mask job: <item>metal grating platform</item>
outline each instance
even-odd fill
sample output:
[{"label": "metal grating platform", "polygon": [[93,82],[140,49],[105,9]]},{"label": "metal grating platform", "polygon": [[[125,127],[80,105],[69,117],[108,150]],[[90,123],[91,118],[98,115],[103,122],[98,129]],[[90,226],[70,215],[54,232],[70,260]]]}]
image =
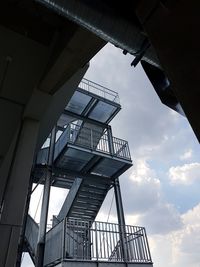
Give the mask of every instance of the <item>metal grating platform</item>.
[{"label": "metal grating platform", "polygon": [[119,97],[117,93],[96,83],[90,81],[84,78],[79,85],[65,109],[65,111],[69,111],[69,112],[83,116],[96,121],[108,124],[112,119],[119,111],[121,107],[119,103]]},{"label": "metal grating platform", "polygon": [[[77,124],[69,123],[65,130],[61,135],[57,141],[55,145],[54,160],[54,167],[62,170],[66,172],[75,170],[83,174],[92,174],[112,178],[118,176],[126,170],[132,166],[128,144],[126,141],[113,137],[110,139],[107,131],[102,131],[102,129],[98,129],[98,132],[95,127],[91,128],[84,127]],[[47,165],[48,147],[47,147],[40,150],[36,161],[38,165]]]}]

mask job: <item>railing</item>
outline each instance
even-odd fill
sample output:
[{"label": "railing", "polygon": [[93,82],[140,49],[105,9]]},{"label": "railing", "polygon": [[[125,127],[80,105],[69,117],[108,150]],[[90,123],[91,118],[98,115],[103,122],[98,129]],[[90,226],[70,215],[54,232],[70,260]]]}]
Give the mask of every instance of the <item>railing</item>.
[{"label": "railing", "polygon": [[[40,223],[35,222],[35,220],[28,214],[27,218],[25,234],[25,237],[29,244],[30,248],[31,248],[33,253],[36,255],[36,252],[38,240],[39,224]],[[52,224],[47,224],[46,232],[47,231],[48,231],[52,228]]]},{"label": "railing", "polygon": [[[70,123],[65,130],[61,135],[57,141],[55,145],[54,158],[58,156],[63,149],[67,143],[70,143],[78,146],[110,155],[123,159],[127,160],[131,160],[131,158],[128,143],[127,141],[120,139],[115,137],[109,138],[108,132],[104,130],[96,130],[89,128],[83,127],[76,124]],[[48,147],[43,148],[38,152],[37,161],[38,164],[46,164],[48,156]]]},{"label": "railing", "polygon": [[84,78],[84,79],[80,82],[79,87],[87,91],[95,94],[99,96],[114,102],[120,104],[119,97],[118,93],[114,91],[100,85]]},{"label": "railing", "polygon": [[[71,219],[65,219],[57,226],[48,232],[46,248],[46,264],[48,264],[54,260],[62,259],[67,260],[78,260],[99,261],[120,262],[145,263],[150,263],[152,262],[147,239],[146,235],[145,228],[136,226],[124,226],[124,234],[125,246],[122,246],[120,239],[121,234],[120,231],[121,228],[118,224],[101,222],[94,222]],[[52,257],[50,250],[53,246],[54,250],[54,254],[56,258]],[[126,259],[123,252],[125,248],[127,257]]]},{"label": "railing", "polygon": [[33,254],[36,255],[36,253],[38,238],[39,227],[38,225],[30,215],[28,215],[27,218],[25,233],[25,237]]},{"label": "railing", "polygon": [[114,156],[128,160],[132,159],[131,158],[128,143],[127,141],[120,139],[115,137],[109,138],[107,131],[99,131],[89,128],[79,126],[72,123],[70,123],[67,128],[68,134],[68,142],[74,144],[97,151],[105,153]]},{"label": "railing", "polygon": [[113,140],[114,155],[118,157],[127,159],[131,159],[130,151],[129,149],[128,142],[124,140],[114,137],[113,138],[112,142]]}]

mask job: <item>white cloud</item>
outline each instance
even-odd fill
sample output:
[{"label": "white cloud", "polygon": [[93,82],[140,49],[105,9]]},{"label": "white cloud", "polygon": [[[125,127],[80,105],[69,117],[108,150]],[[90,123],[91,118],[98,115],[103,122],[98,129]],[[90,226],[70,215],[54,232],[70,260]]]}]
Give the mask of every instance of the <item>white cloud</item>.
[{"label": "white cloud", "polygon": [[155,263],[154,267],[164,266],[167,267],[200,267],[200,257],[199,250],[200,244],[200,203],[197,206],[180,216],[183,223],[183,227],[182,228],[164,235],[151,235],[149,239],[151,247],[152,256]]},{"label": "white cloud", "polygon": [[[172,241],[170,235],[148,235],[148,238],[151,254],[154,265],[152,266],[157,267],[175,267],[174,265],[175,257],[175,253],[174,249],[172,245]],[[178,267],[183,267],[181,266],[175,266]]]},{"label": "white cloud", "polygon": [[196,163],[185,164],[181,166],[171,167],[169,170],[169,175],[170,181],[172,185],[180,184],[185,185],[189,185],[200,179],[200,163],[194,162]]},{"label": "white cloud", "polygon": [[123,180],[122,189],[122,195],[124,204],[125,214],[127,214],[127,218],[130,224],[138,224],[142,226],[147,226],[150,233],[158,234],[162,233],[164,234],[178,229],[182,227],[182,223],[179,215],[175,208],[172,204],[166,202],[162,190],[161,183],[157,177],[156,171],[151,169],[145,159],[140,159],[135,162],[130,178],[126,179],[126,181],[124,177],[121,178],[121,183]]},{"label": "white cloud", "polygon": [[187,160],[192,158],[193,151],[191,150],[193,149],[190,149],[186,151],[183,153],[184,154],[180,156],[180,160]]},{"label": "white cloud", "polygon": [[133,171],[130,177],[133,181],[140,183],[144,182],[144,179],[146,182],[152,179],[154,179],[154,182],[158,184],[160,184],[159,180],[154,178],[151,178],[156,176],[155,171],[151,169],[149,165],[145,160],[146,159],[139,158],[141,159],[136,160],[134,163]]},{"label": "white cloud", "polygon": [[[131,170],[130,177],[123,175],[120,179],[121,188],[125,214],[126,219],[126,223],[132,225],[138,225],[147,227],[148,233],[155,234],[165,234],[176,230],[181,228],[182,224],[180,216],[173,205],[165,201],[160,181],[155,177],[157,176],[155,171],[151,169],[149,165],[145,159],[140,159],[135,162],[134,166]],[[113,193],[110,191],[103,205],[97,218],[97,220],[107,221]],[[113,207],[109,216],[109,221],[115,222],[117,221],[115,204]]]},{"label": "white cloud", "polygon": [[141,214],[147,211],[152,207],[156,205],[160,198],[160,191],[161,193],[160,185],[160,181],[156,177],[155,173],[149,166],[147,162],[143,159],[140,159],[135,161],[135,162],[129,177],[125,176],[125,175],[120,178],[123,202],[124,202],[125,213],[129,215]]},{"label": "white cloud", "polygon": [[139,221],[142,226],[143,225],[147,226],[150,234],[164,234],[169,233],[178,229],[182,228],[182,222],[179,214],[173,205],[168,203],[161,200],[159,200],[159,203],[145,213],[140,216]]},{"label": "white cloud", "polygon": [[189,225],[200,224],[200,203],[194,207],[186,212],[186,213],[182,215],[182,216],[184,223]]}]

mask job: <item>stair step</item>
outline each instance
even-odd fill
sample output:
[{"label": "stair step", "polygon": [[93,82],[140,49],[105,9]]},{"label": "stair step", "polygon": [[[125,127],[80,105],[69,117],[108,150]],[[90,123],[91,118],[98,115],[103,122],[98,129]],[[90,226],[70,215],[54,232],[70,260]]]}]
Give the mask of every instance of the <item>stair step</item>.
[{"label": "stair step", "polygon": [[[87,201],[85,202],[89,203],[88,202],[92,204],[95,204],[96,206],[95,200],[97,203],[101,203],[102,201],[102,197],[99,197],[93,194],[85,194],[84,192],[80,192],[80,193],[77,197],[77,199],[83,202]],[[93,201],[95,202],[92,202]]]},{"label": "stair step", "polygon": [[94,211],[87,209],[82,210],[84,209],[82,209],[73,207],[73,208],[72,212],[76,212],[80,214],[96,214],[97,212],[98,211]]},{"label": "stair step", "polygon": [[107,184],[103,183],[99,183],[93,182],[95,183],[89,182],[88,183],[86,179],[86,183],[84,180],[83,186],[89,188],[96,188],[104,190],[106,190],[110,187],[110,183]]},{"label": "stair step", "polygon": [[76,202],[74,205],[78,207],[79,206],[81,206],[83,208],[95,209],[95,210],[100,208],[101,204],[90,205],[89,201],[88,203],[84,203]]},{"label": "stair step", "polygon": [[73,208],[77,209],[90,210],[91,210],[95,211],[99,209],[99,206],[95,206],[94,208],[94,206],[86,205],[80,205],[79,203],[75,203],[73,207]]},{"label": "stair step", "polygon": [[80,206],[84,208],[96,209],[99,208],[100,204],[99,205],[95,205],[92,203],[88,203],[77,201],[76,201],[74,205],[75,206]]},{"label": "stair step", "polygon": [[86,203],[92,204],[90,203],[97,205],[101,205],[102,203],[102,199],[93,198],[89,197],[82,195],[84,196],[80,195],[79,195],[76,201],[78,202],[79,201]]},{"label": "stair step", "polygon": [[83,198],[87,198],[93,200],[91,201],[96,200],[102,201],[102,199],[104,199],[105,194],[100,195],[99,193],[98,195],[91,192],[87,193],[89,192],[83,191],[84,192],[80,191],[78,194],[78,199],[79,197],[79,196]]},{"label": "stair step", "polygon": [[75,219],[73,218],[80,220],[78,221],[83,220],[91,220],[92,218],[96,218],[94,216],[90,215],[80,215],[76,213],[71,213],[68,218],[73,219],[71,218]]},{"label": "stair step", "polygon": [[82,188],[81,186],[81,191],[93,192],[99,194],[104,194],[108,191],[105,189],[100,189],[96,187],[89,187],[83,186]]},{"label": "stair step", "polygon": [[85,214],[81,214],[80,216],[80,214],[76,212],[72,212],[70,215],[70,217],[77,218],[78,219],[89,220],[93,221],[91,220],[95,218],[95,217],[91,215]]},{"label": "stair step", "polygon": [[100,199],[104,198],[104,197],[106,193],[104,193],[104,194],[92,191],[81,190],[80,189],[79,194],[82,195],[94,198],[98,199],[96,198]]}]

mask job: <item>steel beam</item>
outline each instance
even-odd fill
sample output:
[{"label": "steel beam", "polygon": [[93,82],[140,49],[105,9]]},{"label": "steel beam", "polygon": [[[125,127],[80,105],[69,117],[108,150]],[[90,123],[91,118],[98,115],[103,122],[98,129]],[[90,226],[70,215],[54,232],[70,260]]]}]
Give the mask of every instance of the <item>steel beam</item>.
[{"label": "steel beam", "polygon": [[56,127],[54,127],[51,133],[50,143],[49,150],[48,159],[48,163],[46,173],[46,177],[44,187],[42,205],[40,219],[39,231],[36,258],[36,267],[41,267],[43,266],[44,254],[45,243],[46,231],[48,212],[49,202],[51,185],[52,175],[52,167],[54,152],[56,136]]},{"label": "steel beam", "polygon": [[67,217],[74,202],[77,196],[79,190],[81,186],[83,180],[80,178],[76,178],[74,181],[74,182],[71,189],[70,189],[69,193],[66,198],[60,211],[57,217],[58,220],[60,221],[66,217]]},{"label": "steel beam", "polygon": [[125,221],[123,206],[122,201],[121,192],[120,188],[119,179],[117,178],[115,178],[114,185],[114,189],[116,204],[117,214],[119,227],[120,235],[120,240],[122,252],[122,255],[123,259],[125,262],[128,261],[129,258],[127,244],[126,236]]},{"label": "steel beam", "polygon": [[[107,126],[107,124],[105,123],[100,122],[93,119],[87,118],[89,117],[85,117],[82,115],[76,114],[70,111],[66,110],[64,110],[63,113],[64,114],[75,118],[81,120],[85,122],[90,123],[97,126],[102,127],[104,130]],[[64,127],[60,127],[60,129],[65,130],[65,128]]]},{"label": "steel beam", "polygon": [[112,157],[114,155],[114,151],[113,140],[112,130],[111,126],[108,126],[107,129],[108,139],[109,151]]}]

